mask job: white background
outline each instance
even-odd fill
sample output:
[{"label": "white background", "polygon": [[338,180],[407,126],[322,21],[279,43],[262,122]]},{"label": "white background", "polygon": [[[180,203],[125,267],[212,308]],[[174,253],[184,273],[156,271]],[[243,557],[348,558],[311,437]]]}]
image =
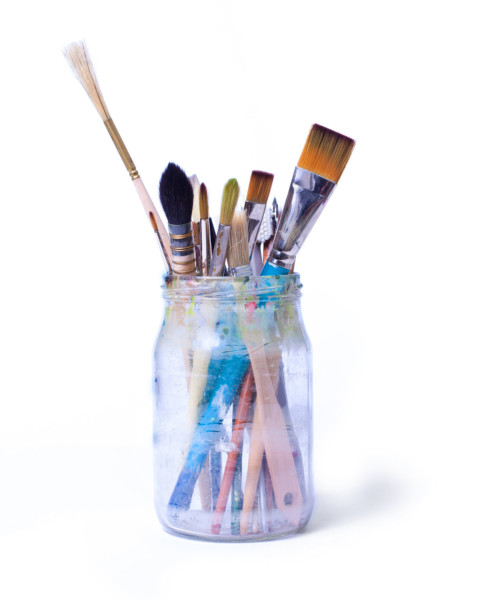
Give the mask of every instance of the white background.
[{"label": "white background", "polygon": [[[479,47],[474,2],[353,0],[276,2],[53,1],[11,3],[2,9],[0,28],[2,71],[0,154],[3,173],[0,228],[1,301],[0,324],[0,596],[8,600],[38,598],[60,599],[287,598],[315,597],[329,599],[478,598],[479,520],[479,216]],[[162,315],[160,259],[156,243],[134,190],[100,120],[60,53],[63,45],[85,36],[108,107],[154,199],[161,171],[171,159],[208,184],[216,218],[222,186],[229,177],[237,177],[245,191],[252,168],[275,172],[274,194],[282,201],[311,124],[317,122],[357,139],[357,147],[333,197],[296,262],[304,284],[304,316],[314,349],[316,510],[307,531],[291,539],[264,544],[218,545],[175,538],[163,532],[153,512],[151,464],[151,365],[153,344]]]}]

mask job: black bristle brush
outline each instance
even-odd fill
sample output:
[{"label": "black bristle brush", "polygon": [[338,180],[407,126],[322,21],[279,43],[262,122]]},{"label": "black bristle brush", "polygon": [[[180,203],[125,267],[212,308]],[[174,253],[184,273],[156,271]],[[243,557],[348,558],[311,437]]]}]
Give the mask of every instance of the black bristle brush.
[{"label": "black bristle brush", "polygon": [[161,177],[159,188],[160,201],[168,221],[168,228],[171,242],[172,264],[174,274],[178,275],[195,276],[196,271],[192,225],[193,190],[190,182],[184,171],[177,165],[170,162]]}]

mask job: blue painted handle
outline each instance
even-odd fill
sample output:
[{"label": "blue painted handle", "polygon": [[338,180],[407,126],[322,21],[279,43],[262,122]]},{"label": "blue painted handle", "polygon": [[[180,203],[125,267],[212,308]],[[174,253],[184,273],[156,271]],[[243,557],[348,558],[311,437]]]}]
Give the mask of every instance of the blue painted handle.
[{"label": "blue painted handle", "polygon": [[285,275],[289,274],[289,270],[271,263],[267,260],[261,272],[261,276]]},{"label": "blue painted handle", "polygon": [[211,391],[206,390],[206,402],[207,406],[197,426],[189,452],[170,499],[169,507],[175,509],[189,509],[195,485],[209,451],[223,432],[222,424],[225,416],[237,393],[238,388],[242,382],[250,362],[247,350],[243,347],[244,351],[237,352],[227,359],[212,359],[209,369],[208,378],[216,376],[216,384]]}]

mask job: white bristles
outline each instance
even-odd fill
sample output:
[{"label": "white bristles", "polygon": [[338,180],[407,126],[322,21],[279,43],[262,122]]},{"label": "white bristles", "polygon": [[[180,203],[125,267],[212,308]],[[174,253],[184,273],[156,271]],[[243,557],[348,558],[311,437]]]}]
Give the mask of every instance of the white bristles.
[{"label": "white bristles", "polygon": [[65,47],[63,51],[64,55],[77,78],[87,93],[103,121],[109,120],[110,116],[101,92],[95,73],[92,62],[91,62],[85,42],[83,40],[78,42],[74,42]]},{"label": "white bristles", "polygon": [[256,240],[257,244],[265,242],[271,238],[274,233],[273,231],[272,218],[272,212],[271,207],[267,207],[264,214],[259,230]]},{"label": "white bristles", "polygon": [[199,197],[200,183],[197,176],[195,174],[191,176],[190,175],[189,180],[192,186],[193,192],[194,193],[193,198],[192,221],[198,223],[200,220]]}]

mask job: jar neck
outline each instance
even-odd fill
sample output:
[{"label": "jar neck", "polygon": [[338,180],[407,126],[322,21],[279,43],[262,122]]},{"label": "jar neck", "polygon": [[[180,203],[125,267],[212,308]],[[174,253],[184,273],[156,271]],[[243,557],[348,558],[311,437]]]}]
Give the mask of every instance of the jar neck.
[{"label": "jar neck", "polygon": [[167,303],[178,303],[233,304],[253,303],[258,306],[279,302],[286,303],[297,303],[301,296],[301,285],[299,274],[295,274],[264,277],[196,277],[166,276],[162,287],[163,296]]}]

